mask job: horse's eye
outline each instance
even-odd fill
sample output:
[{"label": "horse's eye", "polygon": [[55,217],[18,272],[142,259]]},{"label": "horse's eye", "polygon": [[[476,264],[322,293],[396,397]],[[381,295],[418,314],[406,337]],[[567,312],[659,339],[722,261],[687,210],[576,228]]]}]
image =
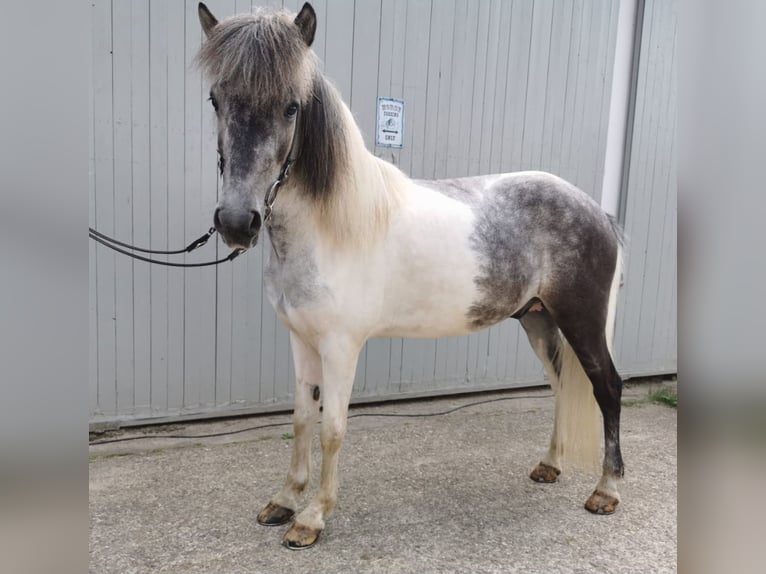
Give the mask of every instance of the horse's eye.
[{"label": "horse's eye", "polygon": [[293,102],[289,105],[285,111],[285,116],[288,118],[294,118],[298,111],[298,104]]},{"label": "horse's eye", "polygon": [[218,111],[218,103],[214,96],[213,96],[211,92],[208,99],[216,112]]}]

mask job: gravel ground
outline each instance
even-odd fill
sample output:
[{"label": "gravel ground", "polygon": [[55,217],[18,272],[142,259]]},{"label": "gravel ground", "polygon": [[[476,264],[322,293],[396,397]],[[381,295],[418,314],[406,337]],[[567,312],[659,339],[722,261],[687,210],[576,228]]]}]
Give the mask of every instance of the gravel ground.
[{"label": "gravel ground", "polygon": [[[517,391],[353,408],[352,413],[429,413],[492,398],[527,397],[472,406],[447,415],[422,418],[352,418],[341,454],[341,485],[338,505],[316,547],[303,552],[291,552],[278,544],[287,527],[266,528],[255,524],[255,514],[280,487],[289,463],[291,426],[275,427],[216,438],[187,440],[152,438],[90,447],[90,572],[97,574],[159,573],[312,572],[394,573],[469,572],[676,572],[677,541],[676,409],[648,401],[649,385],[643,384],[625,388],[621,444],[626,466],[621,505],[613,516],[593,516],[582,507],[598,477],[565,470],[555,485],[536,484],[526,476],[545,451],[554,414],[549,390]],[[288,415],[250,417],[224,421],[125,430],[120,436],[168,432],[190,435],[289,421]],[[314,487],[320,446],[314,438]],[[662,383],[673,390],[676,383]]]}]

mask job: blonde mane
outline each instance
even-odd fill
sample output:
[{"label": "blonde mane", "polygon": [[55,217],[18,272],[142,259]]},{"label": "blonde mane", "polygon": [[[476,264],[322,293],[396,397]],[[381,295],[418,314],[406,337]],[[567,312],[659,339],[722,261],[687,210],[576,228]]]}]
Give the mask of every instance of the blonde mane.
[{"label": "blonde mane", "polygon": [[334,188],[317,202],[316,222],[324,237],[339,245],[351,243],[361,246],[368,244],[385,233],[391,217],[401,202],[408,179],[400,170],[391,164],[376,157],[366,149],[362,136],[350,112],[332,85],[327,83],[327,92],[337,99],[337,105],[341,108],[340,123],[333,131],[336,137],[344,139],[343,163],[339,165]]}]

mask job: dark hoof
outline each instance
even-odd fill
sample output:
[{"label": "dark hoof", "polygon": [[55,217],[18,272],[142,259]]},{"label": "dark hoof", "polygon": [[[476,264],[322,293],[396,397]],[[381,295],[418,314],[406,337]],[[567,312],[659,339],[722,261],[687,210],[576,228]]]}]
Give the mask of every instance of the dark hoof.
[{"label": "dark hoof", "polygon": [[541,483],[555,483],[561,471],[554,467],[541,462],[533,470],[529,475],[532,480]]},{"label": "dark hoof", "polygon": [[595,490],[591,495],[585,504],[585,508],[592,513],[602,515],[608,515],[614,513],[619,502],[617,498]]},{"label": "dark hoof", "polygon": [[295,511],[270,502],[258,513],[257,520],[258,524],[266,526],[279,526],[288,523],[292,518]]},{"label": "dark hoof", "polygon": [[301,550],[310,548],[317,543],[321,530],[307,527],[296,524],[293,525],[284,536],[282,541],[282,545],[291,550]]}]

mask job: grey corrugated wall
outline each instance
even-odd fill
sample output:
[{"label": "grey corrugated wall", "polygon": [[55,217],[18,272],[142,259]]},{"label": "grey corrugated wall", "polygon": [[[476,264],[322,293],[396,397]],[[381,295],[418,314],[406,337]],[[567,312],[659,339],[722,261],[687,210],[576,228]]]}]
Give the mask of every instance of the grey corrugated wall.
[{"label": "grey corrugated wall", "polygon": [[677,370],[677,263],[676,259],[677,215],[676,145],[677,141],[676,84],[677,60],[676,56],[677,4],[674,0],[646,0],[635,95],[635,113],[630,144],[624,206],[625,230],[627,237],[625,284],[621,294],[615,342],[615,351],[620,372],[629,375],[672,373]]},{"label": "grey corrugated wall", "polygon": [[[557,173],[599,198],[602,177],[618,4],[606,1],[500,0],[471,1],[445,0],[315,0],[319,23],[314,47],[359,122],[369,148],[415,177],[433,178],[540,168]],[[264,245],[229,265],[211,269],[184,270],[148,267],[91,244],[90,286],[90,422],[145,420],[289,408],[294,382],[287,332],[277,320],[261,288]],[[102,232],[157,249],[184,245],[208,228],[217,193],[215,128],[204,82],[191,64],[201,40],[195,2],[179,0],[95,0],[93,4],[93,46],[91,223]],[[542,383],[543,372],[515,322],[507,321],[489,330],[467,337],[430,341],[376,340],[369,343],[359,359],[354,400]],[[376,96],[398,97],[407,101],[404,149],[373,148]],[[208,5],[218,17],[252,9],[249,1],[210,1]],[[640,353],[627,356],[645,372],[652,371],[652,358]],[[631,346],[628,325],[621,333],[619,359]],[[644,222],[641,210],[628,205],[629,222]],[[222,245],[208,246],[199,257],[227,253]],[[285,0],[284,6],[296,12],[302,2]],[[634,347],[644,349],[647,325]],[[629,299],[647,304],[640,291]],[[666,327],[655,320],[650,334]],[[631,272],[638,259],[631,254]]]}]

